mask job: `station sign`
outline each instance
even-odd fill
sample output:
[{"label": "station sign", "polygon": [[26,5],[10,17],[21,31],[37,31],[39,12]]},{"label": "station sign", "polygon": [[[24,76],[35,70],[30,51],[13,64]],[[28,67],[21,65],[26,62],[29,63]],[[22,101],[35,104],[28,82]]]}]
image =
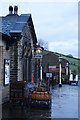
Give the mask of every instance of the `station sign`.
[{"label": "station sign", "polygon": [[42,58],[42,55],[35,55],[34,58],[38,58],[38,59]]},{"label": "station sign", "polygon": [[48,68],[49,68],[53,69],[57,67],[55,66],[49,66]]}]

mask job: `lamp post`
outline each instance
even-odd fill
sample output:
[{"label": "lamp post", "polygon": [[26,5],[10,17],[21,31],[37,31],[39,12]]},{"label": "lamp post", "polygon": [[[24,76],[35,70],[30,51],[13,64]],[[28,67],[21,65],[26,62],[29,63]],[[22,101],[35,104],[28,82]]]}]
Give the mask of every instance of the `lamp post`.
[{"label": "lamp post", "polygon": [[66,63],[66,75],[68,75],[68,67],[69,67],[68,63]]},{"label": "lamp post", "polygon": [[69,72],[71,76],[71,66],[73,64],[69,62],[69,69],[70,71]]},{"label": "lamp post", "polygon": [[37,58],[40,59],[40,79],[42,82],[42,57],[41,52],[42,54],[42,49],[38,44],[36,51]]},{"label": "lamp post", "polygon": [[62,87],[61,78],[61,70],[62,72],[61,67],[62,57],[59,57],[59,87]]}]

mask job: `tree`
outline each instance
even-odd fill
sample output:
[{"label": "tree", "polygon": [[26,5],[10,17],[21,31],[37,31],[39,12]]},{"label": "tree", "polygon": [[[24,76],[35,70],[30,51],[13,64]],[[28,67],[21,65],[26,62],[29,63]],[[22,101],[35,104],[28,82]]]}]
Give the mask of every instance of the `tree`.
[{"label": "tree", "polygon": [[41,39],[38,39],[38,45],[39,45],[45,49],[43,50],[48,50],[48,42],[45,41]]}]

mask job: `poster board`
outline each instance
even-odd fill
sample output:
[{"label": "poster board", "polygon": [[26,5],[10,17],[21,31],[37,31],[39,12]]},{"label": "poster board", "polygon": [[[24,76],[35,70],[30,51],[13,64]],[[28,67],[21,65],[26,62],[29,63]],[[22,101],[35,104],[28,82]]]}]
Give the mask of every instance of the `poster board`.
[{"label": "poster board", "polygon": [[8,85],[10,80],[10,60],[9,59],[5,59],[4,62],[4,85]]},{"label": "poster board", "polygon": [[52,78],[52,73],[46,73],[46,77],[48,78]]}]

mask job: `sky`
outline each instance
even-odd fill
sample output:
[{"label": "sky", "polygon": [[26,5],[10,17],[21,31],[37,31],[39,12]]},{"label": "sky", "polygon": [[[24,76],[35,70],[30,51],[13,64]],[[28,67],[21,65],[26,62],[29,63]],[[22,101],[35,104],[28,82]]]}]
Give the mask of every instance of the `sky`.
[{"label": "sky", "polygon": [[23,0],[23,2],[19,1],[16,2],[13,0],[12,1],[6,0],[6,2],[3,0],[4,1],[0,3],[0,16],[4,16],[8,14],[9,13],[8,10],[9,5],[12,5],[14,8],[14,5],[17,5],[18,7],[18,14],[25,14],[30,13],[32,14],[32,18],[36,34],[37,38],[37,39],[41,39],[48,43],[48,48],[50,51],[57,52],[61,53],[66,55],[71,54],[75,57],[78,57],[78,3],[77,1],[65,2],[63,1],[59,2],[61,1],[54,2],[56,1],[46,2],[47,1],[41,2],[31,1],[31,2]]}]

